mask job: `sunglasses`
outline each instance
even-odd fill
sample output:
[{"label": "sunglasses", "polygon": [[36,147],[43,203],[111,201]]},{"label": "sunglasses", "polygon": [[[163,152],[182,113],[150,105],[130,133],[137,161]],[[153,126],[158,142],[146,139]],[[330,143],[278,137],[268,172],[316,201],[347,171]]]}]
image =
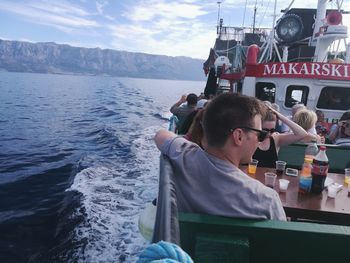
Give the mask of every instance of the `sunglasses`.
[{"label": "sunglasses", "polygon": [[243,126],[241,127],[237,127],[230,130],[232,132],[236,129],[240,128],[245,130],[249,130],[257,132],[258,141],[260,142],[264,141],[268,134],[268,132],[267,131],[255,129],[250,127]]},{"label": "sunglasses", "polygon": [[265,128],[261,129],[269,133],[273,133],[277,130],[275,128],[267,129],[269,128]]}]

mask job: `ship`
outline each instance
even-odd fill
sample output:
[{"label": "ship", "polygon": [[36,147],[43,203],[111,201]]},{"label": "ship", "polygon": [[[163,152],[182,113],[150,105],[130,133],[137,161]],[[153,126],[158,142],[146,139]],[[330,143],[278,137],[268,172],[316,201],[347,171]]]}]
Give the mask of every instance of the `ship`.
[{"label": "ship", "polygon": [[350,108],[350,45],[348,41],[348,26],[344,25],[343,17],[349,13],[341,8],[342,1],[337,1],[337,9],[327,9],[327,0],[318,0],[317,9],[305,8],[295,8],[291,5],[282,11],[282,16],[273,24],[272,28],[238,27],[232,27],[224,26],[223,19],[218,19],[217,34],[214,47],[210,49],[209,57],[202,66],[207,77],[207,82],[204,92],[207,98],[225,92],[237,92],[256,97],[263,101],[269,101],[278,105],[281,113],[285,115],[291,115],[291,110],[294,104],[304,104],[309,109],[323,111],[328,122],[336,123],[342,114]]},{"label": "ship", "polygon": [[[321,109],[329,120],[336,122],[342,113],[350,109],[350,46],[347,42],[348,28],[343,23],[343,15],[347,14],[339,4],[337,9],[326,9],[327,0],[319,0],[317,9],[293,8],[287,7],[272,29],[265,28],[225,27],[222,18],[218,20],[216,41],[203,68],[208,77],[204,92],[207,97],[225,92],[236,92],[256,97],[264,101],[269,101],[280,106],[280,111],[285,115],[290,114],[294,104],[302,103],[312,110]],[[235,218],[178,211],[177,200],[177,186],[176,179],[180,176],[168,157],[162,154],[160,158],[159,188],[156,203],[149,204],[141,215],[139,221],[139,228],[144,237],[153,243],[165,241],[178,245],[197,262],[276,262],[281,260],[288,262],[341,261],[345,260],[343,251],[350,240],[350,232],[349,213],[343,211],[339,214],[332,214],[325,207],[325,202],[316,210],[327,215],[327,220],[313,219],[317,212],[310,208],[308,217],[305,212],[292,207],[286,207],[289,211],[299,213],[297,217],[290,217],[291,221],[279,221]],[[327,153],[330,164],[330,173],[343,173],[345,167],[349,167],[349,147],[332,145],[327,145]],[[279,158],[286,161],[289,167],[299,169],[303,160],[306,144],[301,143],[283,146],[279,153]],[[326,198],[326,203],[339,209],[339,202]],[[342,51],[337,51],[331,47],[342,46],[346,49]],[[281,194],[284,200],[289,194]],[[343,196],[347,189],[343,186]],[[325,248],[324,253],[318,248]],[[273,254],[265,252],[274,250]]]}]

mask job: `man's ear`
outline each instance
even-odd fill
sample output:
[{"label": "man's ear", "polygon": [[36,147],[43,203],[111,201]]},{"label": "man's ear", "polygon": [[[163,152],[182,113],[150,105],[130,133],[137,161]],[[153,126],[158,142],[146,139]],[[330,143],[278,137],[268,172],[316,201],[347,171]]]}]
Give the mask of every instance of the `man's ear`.
[{"label": "man's ear", "polygon": [[234,144],[240,146],[238,145],[242,145],[243,139],[244,133],[243,135],[243,130],[239,128],[238,128],[234,130],[231,135],[232,137],[233,142]]}]

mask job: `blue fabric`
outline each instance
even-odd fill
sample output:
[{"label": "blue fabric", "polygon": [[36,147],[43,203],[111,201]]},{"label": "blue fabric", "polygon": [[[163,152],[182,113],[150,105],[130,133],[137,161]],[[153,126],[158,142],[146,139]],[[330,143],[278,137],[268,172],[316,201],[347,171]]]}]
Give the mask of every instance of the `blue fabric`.
[{"label": "blue fabric", "polygon": [[189,255],[185,252],[178,246],[169,242],[161,241],[160,242],[153,244],[148,247],[141,253],[137,262],[138,263],[151,263],[149,262],[156,263],[193,263],[193,262]]},{"label": "blue fabric", "polygon": [[178,118],[174,115],[172,115],[169,120],[168,130],[174,132],[176,132],[176,127],[178,122],[179,122]]}]

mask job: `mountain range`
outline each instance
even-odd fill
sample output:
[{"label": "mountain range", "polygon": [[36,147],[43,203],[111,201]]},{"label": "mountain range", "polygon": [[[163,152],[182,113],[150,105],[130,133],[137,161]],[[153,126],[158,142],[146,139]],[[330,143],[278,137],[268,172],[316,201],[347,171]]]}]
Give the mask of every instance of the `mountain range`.
[{"label": "mountain range", "polygon": [[205,78],[203,71],[203,60],[186,57],[175,57],[113,50],[109,49],[91,48],[75,47],[64,44],[58,44],[50,42],[42,43],[34,43],[19,41],[0,40],[0,70],[12,72],[30,72],[41,73],[64,74],[99,75],[142,78],[167,79],[192,80],[204,80]]}]

